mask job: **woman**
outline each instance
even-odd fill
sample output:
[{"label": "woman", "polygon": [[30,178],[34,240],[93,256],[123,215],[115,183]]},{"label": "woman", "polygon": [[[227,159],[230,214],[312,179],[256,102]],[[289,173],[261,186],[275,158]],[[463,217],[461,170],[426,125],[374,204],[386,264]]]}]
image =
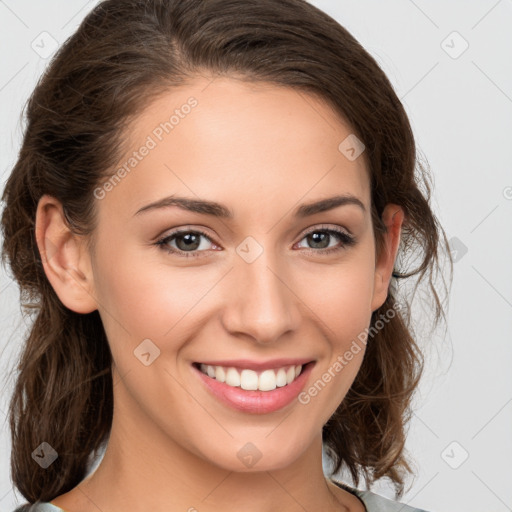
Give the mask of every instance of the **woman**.
[{"label": "woman", "polygon": [[[16,510],[25,511],[256,510],[417,510],[356,488],[363,477],[368,486],[384,476],[393,481],[399,498],[410,468],[404,453],[405,428],[423,360],[407,325],[407,296],[399,303],[395,283],[402,277],[426,278],[434,298],[436,320],[443,313],[432,281],[444,233],[430,208],[424,173],[416,163],[414,138],[405,111],[380,67],[342,26],[304,0],[108,0],[99,3],[60,49],[29,100],[22,151],[4,189],[3,252],[35,317],[23,351],[11,406],[13,482],[29,503]],[[354,485],[337,482],[331,477],[341,469],[349,472]],[[322,468],[322,449],[332,460],[332,475],[327,479]],[[95,457],[107,447],[97,470],[89,473]],[[397,264],[413,258],[420,262],[413,269]]]}]

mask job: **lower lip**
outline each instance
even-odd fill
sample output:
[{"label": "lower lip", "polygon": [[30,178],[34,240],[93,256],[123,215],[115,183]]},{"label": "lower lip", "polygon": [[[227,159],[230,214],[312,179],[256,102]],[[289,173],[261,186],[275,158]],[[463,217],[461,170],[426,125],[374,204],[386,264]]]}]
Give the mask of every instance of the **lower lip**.
[{"label": "lower lip", "polygon": [[201,380],[212,394],[221,401],[232,408],[246,413],[261,414],[270,413],[282,409],[296,399],[303,387],[310,373],[314,363],[308,363],[303,369],[300,375],[290,384],[270,391],[244,390],[239,387],[233,387],[209,377],[194,366],[193,367]]}]

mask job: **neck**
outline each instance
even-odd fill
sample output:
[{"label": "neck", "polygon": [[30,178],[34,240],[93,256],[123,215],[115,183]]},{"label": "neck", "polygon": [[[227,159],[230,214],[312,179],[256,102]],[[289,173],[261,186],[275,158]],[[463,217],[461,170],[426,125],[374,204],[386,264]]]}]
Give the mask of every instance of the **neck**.
[{"label": "neck", "polygon": [[[131,431],[128,441],[113,429],[105,454],[97,470],[80,485],[84,494],[102,510],[114,512],[127,510],[136,511],[151,510],[155,512],[172,511],[204,512],[223,511],[267,512],[285,510],[291,512],[309,510],[341,510],[328,487],[322,470],[321,449],[321,439],[317,441],[289,467],[268,471],[232,472],[216,466],[199,458],[168,441],[166,450],[153,432]],[[131,446],[127,451],[121,447]]]},{"label": "neck", "polygon": [[360,510],[353,505],[358,500],[345,491],[328,484],[323,473],[321,431],[307,448],[300,453],[291,465],[273,470],[236,472],[224,469],[201,457],[176,442],[138,409],[127,406],[127,401],[123,400],[124,407],[115,407],[110,438],[103,459],[95,471],[79,484],[78,494],[75,489],[52,501],[55,505],[72,510],[103,510],[111,512],[132,511],[179,512],[234,512],[242,509],[246,512],[269,512],[284,510],[288,512],[303,512],[307,510],[337,511],[344,510]]}]

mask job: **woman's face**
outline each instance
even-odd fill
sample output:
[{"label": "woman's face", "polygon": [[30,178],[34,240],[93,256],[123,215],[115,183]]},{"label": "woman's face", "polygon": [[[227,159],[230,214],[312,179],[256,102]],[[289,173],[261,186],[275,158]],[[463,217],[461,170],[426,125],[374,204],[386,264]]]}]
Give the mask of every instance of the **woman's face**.
[{"label": "woman's face", "polygon": [[[116,177],[96,190],[98,221],[91,260],[93,296],[106,330],[114,362],[115,428],[145,443],[163,443],[233,471],[278,469],[287,466],[319,440],[323,426],[346,395],[360,367],[364,352],[363,334],[373,311],[385,300],[387,283],[381,284],[386,268],[377,260],[370,211],[369,180],[363,157],[350,129],[324,103],[307,94],[267,84],[248,84],[234,79],[220,78],[214,80],[198,79],[157,99],[126,129],[130,149],[118,163]],[[320,202],[334,197],[341,199],[324,205]]]}]

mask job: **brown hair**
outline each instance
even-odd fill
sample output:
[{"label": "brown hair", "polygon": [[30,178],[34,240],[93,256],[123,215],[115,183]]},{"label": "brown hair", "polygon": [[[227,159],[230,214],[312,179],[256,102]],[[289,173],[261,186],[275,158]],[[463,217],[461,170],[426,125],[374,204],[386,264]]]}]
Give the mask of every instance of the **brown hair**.
[{"label": "brown hair", "polygon": [[[87,475],[92,458],[108,439],[112,421],[113,397],[110,350],[98,312],[82,315],[67,309],[59,300],[44,272],[34,234],[35,213],[40,196],[48,194],[61,201],[67,221],[75,232],[88,236],[95,228],[95,188],[122,156],[124,128],[157,94],[202,74],[232,76],[281,85],[320,96],[346,121],[366,146],[365,155],[371,181],[373,222],[378,249],[384,227],[379,217],[388,202],[404,207],[405,221],[393,283],[404,276],[427,281],[434,303],[434,317],[437,322],[444,314],[433,280],[439,269],[439,248],[446,237],[430,207],[429,176],[417,160],[414,138],[406,113],[383,71],[350,33],[329,16],[303,0],[106,0],[99,3],[57,52],[26,104],[26,123],[22,147],[3,194],[3,263],[7,260],[20,287],[21,305],[35,317],[17,366],[18,373],[9,411],[12,436],[11,472],[14,484],[28,501],[48,501],[76,486]],[[402,494],[405,474],[411,470],[404,453],[405,428],[410,415],[410,402],[423,366],[421,353],[411,334],[406,306],[370,337],[362,366],[348,394],[323,430],[324,444],[333,462],[333,470],[348,469],[357,486],[361,475],[368,484],[384,476],[394,481],[398,494]],[[36,465],[30,453],[45,440],[58,452],[58,458],[45,470]],[[373,315],[371,327],[398,302],[392,287],[384,304]],[[418,264],[414,269],[399,268],[410,254],[416,255]]]}]

